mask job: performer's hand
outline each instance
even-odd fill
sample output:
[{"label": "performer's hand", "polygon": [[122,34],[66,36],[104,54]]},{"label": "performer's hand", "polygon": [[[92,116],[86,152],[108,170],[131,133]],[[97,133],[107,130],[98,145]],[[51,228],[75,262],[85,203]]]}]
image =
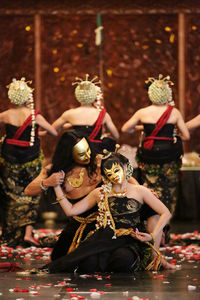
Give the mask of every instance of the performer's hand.
[{"label": "performer's hand", "polygon": [[73,126],[69,123],[65,123],[63,126],[64,129],[68,129],[72,127]]},{"label": "performer's hand", "polygon": [[141,241],[141,242],[145,242],[150,241],[152,240],[152,236],[151,235],[147,233],[139,232],[137,228],[135,231],[135,238]]},{"label": "performer's hand", "polygon": [[143,131],[144,130],[144,126],[142,125],[136,125],[135,128],[136,131]]},{"label": "performer's hand", "polygon": [[61,171],[54,173],[49,177],[45,179],[45,186],[46,184],[49,188],[50,186],[52,187],[56,187],[54,186],[61,185],[63,182],[65,177],[65,173],[64,171]]},{"label": "performer's hand", "polygon": [[47,131],[45,130],[39,130],[38,132],[38,136],[41,137],[47,135]]}]

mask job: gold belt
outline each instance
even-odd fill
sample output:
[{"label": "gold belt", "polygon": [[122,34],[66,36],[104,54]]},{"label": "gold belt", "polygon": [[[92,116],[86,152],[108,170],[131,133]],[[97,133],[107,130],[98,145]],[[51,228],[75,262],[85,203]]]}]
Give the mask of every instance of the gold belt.
[{"label": "gold belt", "polygon": [[[148,270],[153,270],[155,271],[159,269],[161,262],[162,256],[160,252],[160,251],[157,250],[154,245],[149,242],[144,242],[148,245],[155,251],[157,255],[145,269]],[[121,228],[119,229],[115,229],[115,232],[116,236],[129,235],[134,238],[135,238],[135,233],[133,229],[131,228]]]},{"label": "gold belt", "polygon": [[96,220],[97,214],[99,213],[95,212],[89,215],[89,216],[85,218],[77,216],[74,216],[73,218],[80,223],[81,223],[76,232],[72,242],[68,251],[68,254],[76,249],[79,245],[82,238],[83,233],[87,225],[87,224],[91,223]]}]

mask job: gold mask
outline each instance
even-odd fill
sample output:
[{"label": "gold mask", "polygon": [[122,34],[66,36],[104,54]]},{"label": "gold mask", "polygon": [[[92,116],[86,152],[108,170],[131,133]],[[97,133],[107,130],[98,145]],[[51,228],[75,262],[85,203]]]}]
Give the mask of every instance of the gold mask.
[{"label": "gold mask", "polygon": [[85,165],[90,163],[91,151],[88,143],[86,139],[84,138],[83,138],[73,147],[73,151],[72,154],[75,161],[76,162],[82,165]]},{"label": "gold mask", "polygon": [[123,168],[119,165],[121,164],[115,163],[114,162],[111,169],[108,169],[104,168],[104,171],[105,175],[108,179],[110,181],[115,184],[120,184],[124,181],[125,177],[125,174]]}]

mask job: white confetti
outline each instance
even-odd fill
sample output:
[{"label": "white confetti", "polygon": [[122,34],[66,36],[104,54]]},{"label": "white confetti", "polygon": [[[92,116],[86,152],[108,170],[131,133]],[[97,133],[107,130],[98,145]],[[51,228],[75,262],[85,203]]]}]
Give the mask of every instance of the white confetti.
[{"label": "white confetti", "polygon": [[97,292],[93,292],[90,294],[91,298],[96,299],[100,298],[101,295]]},{"label": "white confetti", "polygon": [[79,277],[83,278],[87,278],[87,275],[79,275]]},{"label": "white confetti", "polygon": [[188,290],[191,291],[196,290],[196,286],[190,285],[188,285]]},{"label": "white confetti", "polygon": [[137,296],[133,296],[132,299],[135,300],[139,300],[141,299]]},{"label": "white confetti", "polygon": [[180,265],[176,265],[176,269],[181,269],[183,267]]}]

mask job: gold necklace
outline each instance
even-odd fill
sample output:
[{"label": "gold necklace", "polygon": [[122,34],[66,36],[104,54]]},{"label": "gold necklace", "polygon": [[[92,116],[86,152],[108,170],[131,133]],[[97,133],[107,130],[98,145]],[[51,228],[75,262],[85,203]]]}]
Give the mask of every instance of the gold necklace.
[{"label": "gold necklace", "polygon": [[75,178],[69,177],[66,178],[67,181],[70,185],[71,186],[75,188],[76,188],[80,187],[83,183],[83,180],[84,172],[82,168],[79,174],[79,177]]},{"label": "gold necklace", "polygon": [[126,188],[123,192],[114,192],[112,189],[112,195],[111,193],[112,196],[121,197],[125,197],[126,195],[126,190],[127,192]]}]

